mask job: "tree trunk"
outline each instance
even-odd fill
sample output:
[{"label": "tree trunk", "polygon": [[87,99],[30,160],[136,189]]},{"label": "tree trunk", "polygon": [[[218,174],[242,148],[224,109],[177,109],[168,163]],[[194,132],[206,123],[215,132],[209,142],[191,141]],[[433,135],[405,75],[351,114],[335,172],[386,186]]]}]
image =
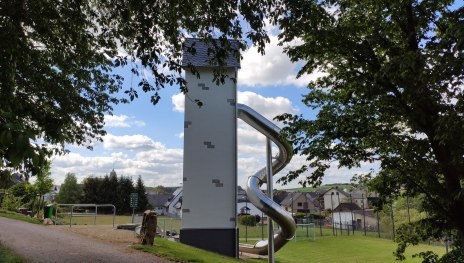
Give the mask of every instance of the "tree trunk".
[{"label": "tree trunk", "polygon": [[144,213],[143,217],[142,226],[140,234],[140,238],[142,242],[143,245],[153,245],[155,236],[156,235],[157,221],[157,216],[155,212],[150,210],[146,210]]}]

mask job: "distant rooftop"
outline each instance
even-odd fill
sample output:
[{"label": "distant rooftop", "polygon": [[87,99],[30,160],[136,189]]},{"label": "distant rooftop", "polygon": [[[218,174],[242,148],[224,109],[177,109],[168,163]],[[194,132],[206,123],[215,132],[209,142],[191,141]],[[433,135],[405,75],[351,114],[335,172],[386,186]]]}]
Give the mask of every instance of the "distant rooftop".
[{"label": "distant rooftop", "polygon": [[[215,44],[211,43],[205,43],[199,39],[193,38],[189,38],[185,40],[183,50],[183,57],[182,66],[209,67],[219,67],[218,63],[214,64],[211,64],[211,59],[213,59],[216,48],[215,47],[216,43],[219,52],[221,52],[221,42],[217,39],[213,40]],[[236,52],[230,51],[225,60],[225,65],[220,66],[224,67],[240,68],[240,60],[237,56]],[[239,52],[239,42],[236,40],[228,40],[232,49]]]}]

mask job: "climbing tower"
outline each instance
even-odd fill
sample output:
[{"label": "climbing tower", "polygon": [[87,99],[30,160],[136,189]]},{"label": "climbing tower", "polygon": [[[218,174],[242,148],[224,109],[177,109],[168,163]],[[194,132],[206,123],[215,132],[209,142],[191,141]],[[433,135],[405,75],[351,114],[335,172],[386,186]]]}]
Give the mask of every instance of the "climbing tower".
[{"label": "climbing tower", "polygon": [[[237,120],[236,102],[237,96],[236,81],[237,71],[240,66],[239,60],[232,53],[227,57],[225,65],[221,66],[223,73],[228,75],[223,84],[216,84],[214,80],[214,73],[217,66],[210,63],[212,43],[207,44],[195,39],[187,39],[184,44],[183,65],[185,70],[188,92],[185,97],[184,144],[182,222],[180,233],[180,242],[233,257],[238,257],[238,234],[236,210],[237,186]],[[190,71],[189,66],[194,66],[199,73],[199,77]],[[231,47],[238,47],[236,42],[230,41]]]}]

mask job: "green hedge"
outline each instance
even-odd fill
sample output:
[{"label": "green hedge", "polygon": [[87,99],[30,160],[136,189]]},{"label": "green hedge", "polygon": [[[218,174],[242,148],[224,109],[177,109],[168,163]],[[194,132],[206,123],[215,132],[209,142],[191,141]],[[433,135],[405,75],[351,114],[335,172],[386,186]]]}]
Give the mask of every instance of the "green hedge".
[{"label": "green hedge", "polygon": [[242,225],[252,226],[256,226],[257,222],[256,216],[252,215],[242,215],[240,216],[239,217],[239,223]]}]

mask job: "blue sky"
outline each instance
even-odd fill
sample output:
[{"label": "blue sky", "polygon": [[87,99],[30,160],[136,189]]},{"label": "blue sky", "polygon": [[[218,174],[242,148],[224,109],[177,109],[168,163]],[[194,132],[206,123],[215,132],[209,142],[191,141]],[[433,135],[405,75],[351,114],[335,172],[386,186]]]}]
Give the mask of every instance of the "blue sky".
[{"label": "blue sky", "polygon": [[[52,176],[57,184],[62,183],[67,172],[75,173],[79,181],[88,176],[104,176],[114,168],[118,175],[131,176],[135,179],[140,175],[147,186],[180,186],[182,181],[183,105],[184,97],[175,85],[161,90],[161,101],[154,107],[149,100],[149,95],[139,92],[139,98],[130,104],[116,105],[112,116],[106,116],[105,120],[107,133],[103,143],[95,143],[93,152],[83,147],[67,146],[71,153],[64,156],[55,156],[52,160]],[[242,53],[243,58],[238,75],[238,102],[246,104],[270,119],[285,112],[302,114],[308,118],[314,118],[315,113],[301,103],[302,95],[306,93],[306,85],[310,79],[322,75],[317,73],[296,79],[296,74],[301,64],[292,64],[277,44],[277,37],[271,35],[271,42],[266,48],[266,53],[263,57],[252,47]],[[242,122],[238,121],[238,184],[244,187],[247,178],[265,165],[265,138]],[[330,169],[323,183],[348,182],[353,175],[361,170],[369,169],[371,165],[355,170],[345,170]],[[274,177],[277,179],[290,169],[296,169],[304,163],[304,157],[295,156],[287,169]],[[127,68],[122,70],[127,86],[131,80],[130,70]],[[288,186],[274,185],[277,189],[297,186],[297,180]],[[138,80],[132,79],[132,83],[136,84]]]}]

